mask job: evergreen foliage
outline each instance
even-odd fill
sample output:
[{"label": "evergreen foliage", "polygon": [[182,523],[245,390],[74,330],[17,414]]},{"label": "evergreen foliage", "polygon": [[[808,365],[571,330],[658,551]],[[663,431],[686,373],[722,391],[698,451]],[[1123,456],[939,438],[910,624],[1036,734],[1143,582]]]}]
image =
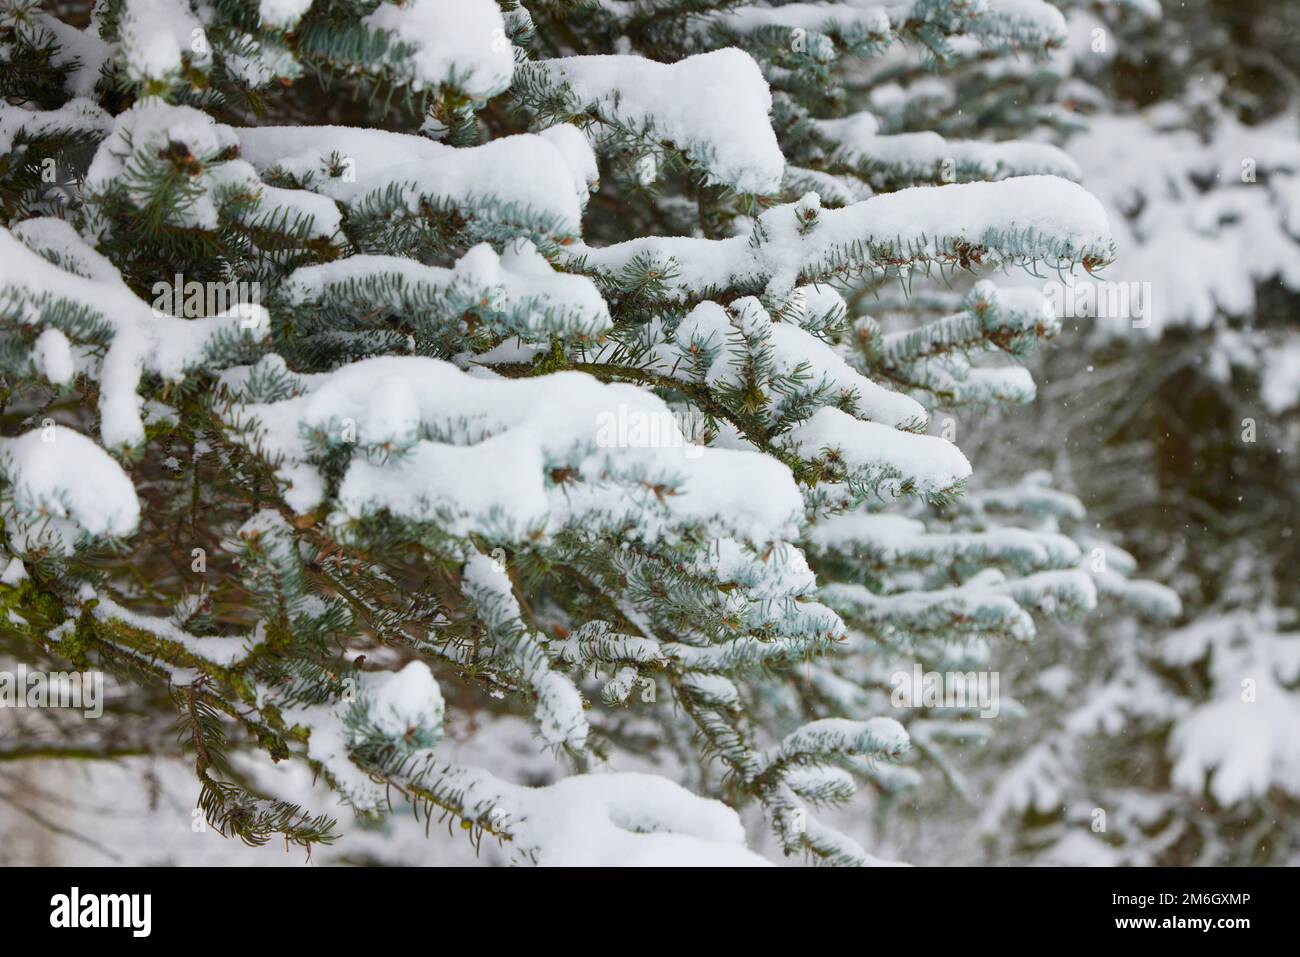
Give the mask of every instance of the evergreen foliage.
[{"label": "evergreen foliage", "polygon": [[[132,689],[109,714],[97,745],[106,756],[142,731],[133,712],[174,704],[209,824],[224,834],[310,846],[336,834],[334,816],[260,793],[223,754],[237,747],[306,763],[361,817],[381,816],[395,802],[507,843],[516,860],[550,863],[756,862],[734,809],[758,808],[784,852],[835,865],[881,862],[820,812],[866,786],[892,801],[932,766],[962,789],[948,749],[988,735],[975,707],[931,711],[891,702],[891,675],[914,664],[943,675],[986,669],[993,649],[1033,639],[1040,617],[1085,615],[1107,594],[1175,615],[1173,594],[1090,565],[1087,547],[1056,522],[1079,505],[1033,476],[1002,491],[968,491],[972,467],[932,411],[1029,402],[1035,384],[1021,363],[1060,327],[1044,297],[984,277],[996,270],[1050,278],[1102,269],[1115,257],[1107,216],[1064,151],[1014,135],[1052,122],[1048,89],[1007,90],[1067,39],[1063,13],[1042,0],[917,0],[876,9],[848,3],[756,5],[720,0],[422,0],[100,1],[92,9],[4,0],[0,212],[4,650],[26,660],[109,668]],[[443,720],[456,713],[532,715],[539,742],[571,762],[573,776],[536,789],[446,758]],[[962,101],[925,99],[934,70],[963,89]],[[657,759],[664,776],[618,770],[632,754]]]}]

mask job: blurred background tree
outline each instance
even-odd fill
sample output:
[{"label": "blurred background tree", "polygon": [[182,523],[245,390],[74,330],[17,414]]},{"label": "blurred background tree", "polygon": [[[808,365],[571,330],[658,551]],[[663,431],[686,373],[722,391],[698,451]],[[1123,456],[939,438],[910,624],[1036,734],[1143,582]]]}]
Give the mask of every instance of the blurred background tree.
[{"label": "blurred background tree", "polygon": [[[1300,293],[1300,7],[1290,3],[1190,0],[1155,10],[1153,4],[1082,4],[1071,12],[1071,44],[1056,60],[1054,96],[1070,119],[1056,124],[1067,150],[1081,165],[1084,183],[1107,204],[1120,252],[1090,300],[1075,289],[1076,314],[1065,320],[1061,346],[1038,354],[1029,444],[998,460],[1010,476],[1035,463],[1088,506],[1088,523],[1104,527],[1147,574],[1176,588],[1188,623],[1168,635],[1119,609],[1104,610],[1081,627],[1047,629],[1025,659],[1002,662],[1028,711],[1017,732],[994,737],[998,771],[980,776],[982,850],[974,848],[962,815],[943,825],[915,820],[913,838],[921,859],[948,859],[955,841],[974,859],[1003,863],[1194,864],[1295,864],[1300,858],[1300,758],[1294,729],[1300,726],[1300,635],[1296,611],[1300,600]],[[976,462],[1010,418],[995,410],[971,424]],[[1118,287],[1134,301],[1130,309],[1096,308]]]}]

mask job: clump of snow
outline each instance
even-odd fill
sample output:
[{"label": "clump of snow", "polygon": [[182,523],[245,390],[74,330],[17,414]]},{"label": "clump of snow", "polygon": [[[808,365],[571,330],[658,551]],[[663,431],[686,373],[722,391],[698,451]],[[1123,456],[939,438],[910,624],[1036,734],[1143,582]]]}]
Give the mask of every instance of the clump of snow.
[{"label": "clump of snow", "polygon": [[599,172],[596,157],[587,139],[575,124],[561,123],[541,130],[539,134],[554,145],[565,158],[574,178],[574,188],[580,202],[585,204],[590,194],[598,186]]},{"label": "clump of snow", "polygon": [[1261,378],[1260,395],[1270,412],[1278,414],[1300,405],[1300,340],[1292,339],[1265,355]]},{"label": "clump of snow", "polygon": [[839,147],[843,159],[853,164],[917,179],[934,176],[946,164],[951,164],[951,175],[967,179],[993,180],[1011,176],[1050,175],[1078,181],[1082,175],[1078,166],[1065,152],[1051,144],[1013,141],[991,143],[975,140],[951,140],[929,131],[883,135],[875,133],[873,116],[866,123],[849,118],[814,122],[815,128]]},{"label": "clump of snow", "polygon": [[37,338],[34,348],[33,357],[39,370],[51,384],[62,386],[70,382],[75,371],[75,367],[70,344],[66,336],[55,328],[45,328]]},{"label": "clump of snow", "polygon": [[878,196],[841,209],[815,209],[815,225],[808,229],[807,205],[791,204],[772,208],[760,215],[753,235],[714,240],[692,237],[644,237],[597,249],[576,243],[570,254],[589,271],[620,273],[637,257],[675,266],[675,275],[668,284],[668,294],[689,302],[710,288],[764,287],[769,295],[786,295],[801,282],[815,282],[861,270],[905,270],[935,262],[991,266],[1032,257],[1063,265],[1104,265],[1114,256],[1108,216],[1100,203],[1078,184],[1053,176],[1026,176],[999,181],[912,188]]},{"label": "clump of snow", "polygon": [[[286,296],[292,303],[355,301],[372,308],[377,300],[408,314],[415,310],[408,298],[435,299],[453,320],[463,322],[465,312],[472,311],[475,317],[496,327],[498,332],[536,339],[552,335],[596,337],[612,326],[607,303],[589,278],[556,272],[530,242],[511,243],[499,257],[486,242],[471,249],[450,269],[428,266],[400,256],[356,255],[325,264],[303,267],[291,274],[284,286]],[[380,281],[388,283],[393,292],[378,293]]]},{"label": "clump of snow", "polygon": [[[176,225],[214,230],[218,222],[218,205],[223,192],[241,192],[259,196],[259,203],[248,214],[251,219],[269,212],[284,213],[289,223],[311,224],[307,235],[328,239],[338,231],[342,216],[329,199],[307,191],[278,188],[262,184],[251,164],[234,156],[241,146],[235,132],[199,110],[146,98],[112,120],[112,130],[99,147],[87,173],[86,188],[92,198],[90,223],[97,234],[108,228],[98,217],[93,198],[132,180],[126,173],[133,158],[143,156],[153,159],[165,154],[182,157],[193,166],[191,181],[198,188],[177,213]],[[143,204],[149,197],[149,185],[139,184],[128,190],[128,197]]]},{"label": "clump of snow", "polygon": [[[191,107],[170,105],[153,97],[138,101],[113,119],[112,130],[98,148],[86,175],[85,188],[89,194],[101,193],[130,181],[125,172],[133,157],[142,154],[155,158],[161,152],[176,151],[176,145],[183,147],[193,159],[205,165],[238,146],[238,140],[230,128],[213,120],[207,113]],[[217,208],[209,187],[180,208],[178,225],[210,229],[217,226]],[[127,196],[143,206],[149,198],[148,185],[138,184]],[[206,169],[198,174],[202,182],[208,173]]]},{"label": "clump of snow", "polygon": [[808,537],[810,544],[819,551],[849,554],[881,566],[910,561],[921,561],[942,566],[961,560],[972,560],[1009,562],[1024,570],[1073,568],[1082,558],[1079,546],[1071,539],[1060,534],[1009,527],[992,528],[979,531],[932,532],[920,521],[893,514],[857,512],[832,517],[814,526]]},{"label": "clump of snow", "polygon": [[555,83],[566,83],[577,97],[579,107],[593,105],[611,120],[638,130],[646,129],[681,149],[708,174],[711,181],[735,187],[742,192],[766,194],[779,190],[785,161],[770,124],[771,94],[758,66],[748,54],[734,47],[696,55],[666,65],[633,55],[580,56],[536,61],[527,66]]},{"label": "clump of snow", "polygon": [[735,811],[718,801],[696,796],[661,776],[628,772],[576,775],[542,788],[515,786],[476,769],[452,768],[442,780],[465,795],[466,805],[478,812],[478,818],[509,834],[517,856],[544,866],[768,866],[768,862],[745,847],[744,829]]},{"label": "clump of snow", "polygon": [[67,427],[50,424],[15,438],[0,441],[0,462],[16,508],[30,520],[40,515],[70,522],[94,536],[127,536],[136,530],[140,516],[140,506],[131,479],[108,454],[91,440]]},{"label": "clump of snow", "polygon": [[259,0],[259,16],[263,26],[273,29],[288,30],[295,26],[311,6],[313,0]]},{"label": "clump of snow", "polygon": [[907,482],[922,494],[936,494],[948,491],[972,473],[970,463],[956,446],[941,437],[909,434],[878,423],[859,420],[837,408],[825,407],[816,412],[808,421],[792,429],[785,438],[786,443],[803,457],[811,460],[832,451],[860,479],[900,486]]},{"label": "clump of snow", "polygon": [[236,130],[244,157],[262,172],[277,168],[302,179],[310,189],[350,205],[395,187],[410,210],[418,211],[425,205],[466,204],[476,200],[492,203],[505,212],[518,205],[539,216],[549,217],[562,236],[580,236],[584,196],[577,186],[590,174],[590,152],[575,149],[570,138],[529,134],[502,137],[476,147],[454,148],[423,137],[368,129],[326,126],[322,127],[253,127]]},{"label": "clump of snow", "polygon": [[21,559],[14,557],[9,560],[4,570],[0,575],[0,583],[12,587],[16,586],[21,582],[29,577],[24,564]]},{"label": "clump of snow", "polygon": [[187,2],[175,2],[171,0],[125,0],[119,27],[122,54],[128,76],[135,81],[155,81],[168,79],[179,73],[186,60],[198,66],[205,66],[211,62],[211,53],[203,28]]},{"label": "clump of snow", "polygon": [[383,2],[360,22],[369,29],[393,34],[393,45],[410,49],[406,56],[398,57],[390,45],[387,63],[393,70],[409,78],[413,90],[431,89],[446,85],[453,86],[472,98],[485,99],[501,92],[509,86],[513,75],[513,47],[506,33],[503,16],[495,0],[406,0],[401,4]]},{"label": "clump of snow", "polygon": [[1048,45],[1059,45],[1065,41],[1069,32],[1064,14],[1056,7],[1044,0],[980,0],[983,7],[982,15],[976,17],[972,29],[981,36],[996,40],[1004,39]]},{"label": "clump of snow", "polygon": [[891,26],[889,14],[884,6],[875,4],[834,2],[830,3],[793,3],[774,6],[746,5],[723,11],[704,23],[718,22],[738,32],[751,33],[761,28],[777,26],[795,29],[824,31],[832,28],[842,31],[853,31],[884,42],[890,38]]},{"label": "clump of snow", "polygon": [[92,17],[92,23],[85,29],[79,29],[49,14],[38,13],[35,20],[41,27],[53,35],[58,45],[58,49],[51,59],[52,65],[69,68],[69,72],[65,81],[65,87],[74,98],[90,98],[100,77],[102,68],[112,53],[112,46],[97,35],[96,17]]},{"label": "clump of snow", "polygon": [[910,739],[907,732],[899,722],[891,718],[877,717],[863,722],[839,718],[824,718],[807,723],[785,736],[781,743],[763,756],[763,765],[769,765],[811,757],[827,758],[833,755],[855,754],[899,756],[910,748]]},{"label": "clump of snow", "polygon": [[445,707],[441,692],[427,665],[419,661],[411,661],[399,671],[386,674],[367,683],[365,690],[371,723],[392,739],[401,739],[412,729],[420,729],[426,732],[441,728]]},{"label": "clump of snow", "polygon": [[[332,373],[302,379],[303,394],[279,402],[235,407],[231,415],[256,419],[262,430],[255,436],[265,454],[278,459],[287,501],[298,511],[308,511],[320,504],[321,485],[310,437],[338,445],[345,423],[354,423],[356,448],[337,495],[341,518],[358,519],[384,510],[413,521],[436,521],[455,536],[488,529],[525,540],[544,530],[613,524],[649,538],[673,535],[686,525],[755,542],[792,537],[803,502],[786,466],[759,453],[689,447],[682,440],[655,445],[634,444],[609,427],[624,418],[672,422],[672,414],[660,398],[632,385],[604,384],[582,373],[569,372],[518,380],[474,377],[448,363],[425,357],[383,357],[353,363]],[[369,398],[380,381],[404,379],[416,401],[423,428],[439,439],[421,439],[399,458],[382,461],[369,459],[365,447],[387,440],[372,423]]]}]

